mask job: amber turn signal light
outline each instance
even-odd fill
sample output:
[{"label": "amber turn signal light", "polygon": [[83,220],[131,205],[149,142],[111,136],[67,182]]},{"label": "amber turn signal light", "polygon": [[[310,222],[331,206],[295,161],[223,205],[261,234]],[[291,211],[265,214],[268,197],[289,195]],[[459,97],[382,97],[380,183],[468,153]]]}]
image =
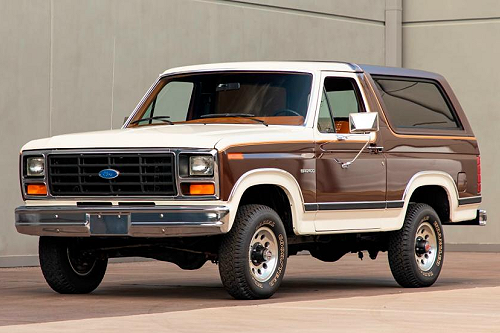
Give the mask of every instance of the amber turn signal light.
[{"label": "amber turn signal light", "polygon": [[214,184],[208,183],[201,183],[197,184],[190,184],[189,187],[189,194],[192,195],[214,195],[215,193],[215,188]]},{"label": "amber turn signal light", "polygon": [[45,184],[28,184],[27,187],[26,193],[29,195],[47,195],[47,188]]},{"label": "amber turn signal light", "polygon": [[242,153],[230,153],[227,155],[229,160],[243,160],[244,158],[244,154]]}]

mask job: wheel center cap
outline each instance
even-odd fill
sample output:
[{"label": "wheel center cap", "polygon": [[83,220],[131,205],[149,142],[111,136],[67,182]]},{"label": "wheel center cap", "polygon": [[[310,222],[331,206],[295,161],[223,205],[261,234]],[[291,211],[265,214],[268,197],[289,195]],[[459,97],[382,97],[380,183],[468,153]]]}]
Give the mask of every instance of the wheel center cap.
[{"label": "wheel center cap", "polygon": [[431,248],[431,246],[429,242],[426,242],[424,249],[425,249],[425,252],[429,252]]},{"label": "wheel center cap", "polygon": [[256,244],[252,249],[251,254],[251,259],[255,265],[259,265],[272,259],[273,255],[272,251],[260,244]]},{"label": "wheel center cap", "polygon": [[272,254],[271,250],[270,250],[266,248],[263,252],[263,257],[265,261],[268,261],[272,259]]},{"label": "wheel center cap", "polygon": [[431,248],[431,246],[429,242],[421,237],[416,238],[415,251],[418,256],[421,256],[428,252]]}]

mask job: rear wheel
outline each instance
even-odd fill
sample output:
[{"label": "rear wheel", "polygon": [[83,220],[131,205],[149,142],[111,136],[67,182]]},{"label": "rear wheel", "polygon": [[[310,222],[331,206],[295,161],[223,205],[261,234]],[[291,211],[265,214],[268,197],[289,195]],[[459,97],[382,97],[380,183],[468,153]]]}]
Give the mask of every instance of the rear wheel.
[{"label": "rear wheel", "polygon": [[40,237],[39,244],[39,257],[41,269],[46,281],[53,290],[62,294],[82,294],[89,293],[96,289],[103,279],[107,266],[108,259],[92,252],[82,251],[74,240],[64,238],[52,237]]},{"label": "rear wheel", "polygon": [[443,230],[439,217],[432,207],[426,204],[410,204],[406,216],[402,229],[395,232],[390,237],[388,254],[390,267],[395,280],[403,287],[424,287],[431,286],[437,279],[440,273],[442,267],[444,256],[444,245]]},{"label": "rear wheel", "polygon": [[224,237],[219,250],[219,269],[222,283],[231,296],[237,299],[263,299],[272,296],[278,288],[285,272],[287,256],[287,241],[285,229],[281,220],[277,213],[267,206],[251,204],[239,208],[233,227]]}]

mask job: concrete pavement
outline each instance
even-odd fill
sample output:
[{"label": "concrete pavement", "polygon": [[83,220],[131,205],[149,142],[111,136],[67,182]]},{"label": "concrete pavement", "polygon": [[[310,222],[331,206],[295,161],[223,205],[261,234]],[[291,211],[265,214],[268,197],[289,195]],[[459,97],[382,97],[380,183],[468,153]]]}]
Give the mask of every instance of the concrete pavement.
[{"label": "concrete pavement", "polygon": [[308,256],[291,257],[283,285],[278,293],[271,300],[245,302],[232,300],[221,287],[216,266],[208,264],[200,270],[191,272],[182,271],[174,265],[158,262],[111,264],[101,287],[90,295],[59,295],[51,291],[45,284],[38,268],[0,269],[0,332],[143,332],[150,331],[175,332],[253,332],[257,330],[297,332],[326,332],[334,329],[359,332],[412,332],[435,329],[457,332],[500,332],[500,253],[464,253],[452,252],[447,255],[442,275],[434,287],[423,289],[402,289],[393,281],[385,255],[374,261],[357,259],[355,255],[348,255],[335,264],[322,263]]},{"label": "concrete pavement", "polygon": [[[500,296],[500,287],[468,289],[401,294],[321,300],[228,307],[116,317],[64,321],[0,327],[0,332],[10,333],[33,332],[43,333],[90,332],[116,333],[131,332],[200,332],[209,333],[232,332],[329,332],[333,331],[350,332],[419,332],[426,331],[449,332],[500,332],[500,312],[497,300]],[[484,301],[496,297],[495,302]]]}]

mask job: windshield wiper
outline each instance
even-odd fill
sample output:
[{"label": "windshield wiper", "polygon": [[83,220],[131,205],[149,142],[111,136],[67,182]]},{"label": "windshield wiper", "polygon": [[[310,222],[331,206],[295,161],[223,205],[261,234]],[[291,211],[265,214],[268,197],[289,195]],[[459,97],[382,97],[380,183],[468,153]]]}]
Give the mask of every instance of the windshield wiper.
[{"label": "windshield wiper", "polygon": [[268,124],[263,120],[254,117],[257,117],[253,114],[241,113],[223,113],[221,114],[209,114],[201,115],[200,118],[247,118],[257,122],[261,123],[266,126],[268,126]]},{"label": "windshield wiper", "polygon": [[136,124],[145,121],[158,120],[162,121],[171,125],[175,125],[174,124],[172,121],[168,120],[170,117],[171,116],[154,116],[152,117],[144,118],[133,121],[129,124]]}]

